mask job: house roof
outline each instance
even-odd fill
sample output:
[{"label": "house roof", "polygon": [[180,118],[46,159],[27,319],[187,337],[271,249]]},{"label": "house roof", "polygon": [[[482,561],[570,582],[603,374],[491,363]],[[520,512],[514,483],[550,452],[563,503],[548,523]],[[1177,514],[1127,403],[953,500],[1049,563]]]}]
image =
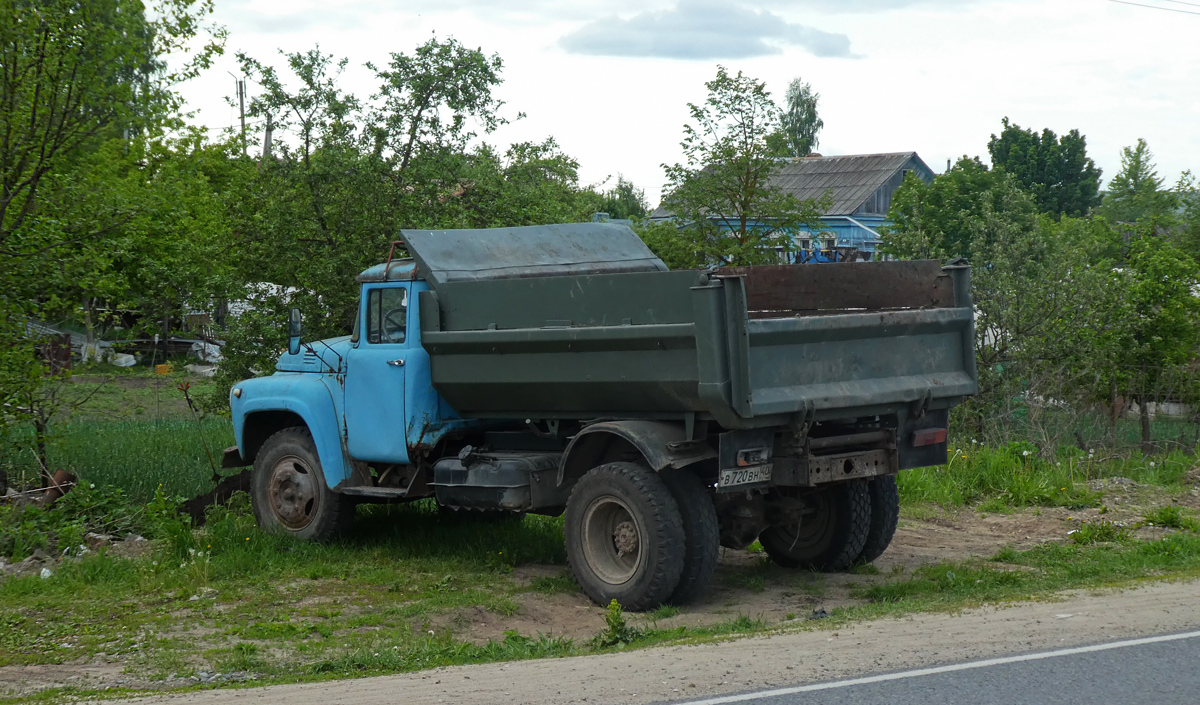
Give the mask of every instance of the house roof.
[{"label": "house roof", "polygon": [[[895,153],[831,156],[811,156],[784,163],[771,180],[772,184],[801,200],[822,198],[830,190],[833,204],[822,215],[852,215],[873,194],[912,159],[932,177],[933,171],[912,151]],[[650,217],[669,217],[670,211],[661,205]]]},{"label": "house roof", "polygon": [[913,158],[928,172],[933,173],[914,152],[895,153],[816,157],[808,157],[787,163],[772,178],[772,183],[801,200],[821,198],[830,190],[833,202],[823,215],[851,215],[877,190]]}]

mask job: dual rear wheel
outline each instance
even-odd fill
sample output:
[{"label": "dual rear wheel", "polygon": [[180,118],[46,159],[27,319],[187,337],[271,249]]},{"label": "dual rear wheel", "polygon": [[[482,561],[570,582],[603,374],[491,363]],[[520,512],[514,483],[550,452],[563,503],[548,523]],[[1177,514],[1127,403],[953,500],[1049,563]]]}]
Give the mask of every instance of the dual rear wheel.
[{"label": "dual rear wheel", "polygon": [[780,566],[823,571],[842,571],[860,563],[872,562],[884,552],[892,540],[898,523],[899,502],[895,477],[879,476],[868,481],[859,481],[830,485],[808,496],[809,510],[796,525],[770,525],[758,538],[768,556]]},{"label": "dual rear wheel", "polygon": [[[593,601],[603,605],[614,599],[629,611],[644,611],[665,603],[683,604],[701,593],[715,571],[720,543],[720,529],[709,489],[696,475],[684,470],[666,470],[659,474],[637,463],[619,462],[596,467],[579,479],[567,503],[564,528],[568,560],[578,584]],[[883,553],[895,532],[898,514],[898,498],[894,477],[882,476],[872,480],[832,485],[810,495],[810,511],[794,526],[771,526],[758,537],[770,558],[782,566],[828,571],[844,570],[860,562],[870,562]]]}]

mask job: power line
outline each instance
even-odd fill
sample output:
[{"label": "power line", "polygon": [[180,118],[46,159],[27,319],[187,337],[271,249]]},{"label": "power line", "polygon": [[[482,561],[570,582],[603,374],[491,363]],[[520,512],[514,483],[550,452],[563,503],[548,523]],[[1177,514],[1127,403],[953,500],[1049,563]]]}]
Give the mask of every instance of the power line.
[{"label": "power line", "polygon": [[[1126,0],[1107,0],[1111,2],[1133,6],[1185,14],[1200,16],[1200,12],[1196,12],[1145,4],[1133,2]],[[1165,0],[1172,1],[1190,5],[1193,3],[1186,3],[1179,0]]]},{"label": "power line", "polygon": [[1189,6],[1196,7],[1200,8],[1200,3],[1188,2],[1183,1],[1185,0],[1161,0],[1162,2],[1166,2],[1176,4]]}]

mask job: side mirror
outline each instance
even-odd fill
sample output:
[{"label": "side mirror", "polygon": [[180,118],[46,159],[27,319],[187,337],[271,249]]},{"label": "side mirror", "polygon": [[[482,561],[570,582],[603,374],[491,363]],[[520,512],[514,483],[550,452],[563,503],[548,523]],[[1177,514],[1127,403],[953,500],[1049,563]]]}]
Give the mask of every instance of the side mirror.
[{"label": "side mirror", "polygon": [[302,321],[302,315],[299,308],[291,308],[290,311],[288,324],[289,344],[289,354],[296,355],[300,353],[301,345]]}]

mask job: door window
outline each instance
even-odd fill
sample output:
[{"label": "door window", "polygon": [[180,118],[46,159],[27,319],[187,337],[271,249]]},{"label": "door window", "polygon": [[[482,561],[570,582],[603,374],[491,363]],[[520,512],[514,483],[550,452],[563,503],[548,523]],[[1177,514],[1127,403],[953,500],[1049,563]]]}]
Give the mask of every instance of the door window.
[{"label": "door window", "polygon": [[407,289],[396,287],[370,290],[368,297],[367,322],[367,339],[369,343],[404,343],[407,322]]}]

